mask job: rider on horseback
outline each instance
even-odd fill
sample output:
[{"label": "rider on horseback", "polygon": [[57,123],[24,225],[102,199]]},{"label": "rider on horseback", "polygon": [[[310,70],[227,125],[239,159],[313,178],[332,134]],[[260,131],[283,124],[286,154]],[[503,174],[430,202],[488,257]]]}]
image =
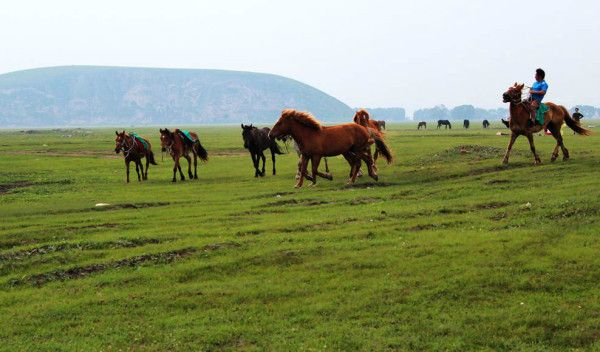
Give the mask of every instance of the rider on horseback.
[{"label": "rider on horseback", "polygon": [[531,121],[534,125],[536,122],[536,114],[539,107],[548,89],[548,85],[545,81],[545,72],[539,67],[536,71],[535,78],[536,82],[532,86],[530,90],[530,95],[529,99],[531,103],[532,112],[531,115]]}]

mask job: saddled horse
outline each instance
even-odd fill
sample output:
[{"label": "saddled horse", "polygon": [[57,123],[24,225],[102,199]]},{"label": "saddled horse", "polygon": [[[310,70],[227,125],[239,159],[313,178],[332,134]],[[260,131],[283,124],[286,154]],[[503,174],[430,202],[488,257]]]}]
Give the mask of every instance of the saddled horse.
[{"label": "saddled horse", "polygon": [[438,120],[437,128],[439,129],[441,126],[445,126],[446,129],[450,128],[450,129],[452,128],[451,124],[449,120]]},{"label": "saddled horse", "polygon": [[[123,152],[126,168],[126,180],[129,184],[130,180],[129,178],[130,172],[130,162],[133,161],[136,165],[136,170],[138,177],[138,181],[147,180],[149,164],[157,165],[154,159],[154,155],[152,151],[150,142],[145,138],[141,137],[134,133],[126,133],[125,131],[119,132],[115,131],[116,136],[115,143],[115,153]],[[146,167],[145,172],[141,159],[145,157],[146,159]]]},{"label": "saddled horse", "polygon": [[488,120],[486,119],[484,119],[482,123],[483,128],[485,129],[489,128],[490,124]]},{"label": "saddled horse", "polygon": [[463,123],[463,127],[466,129],[468,129],[470,126],[470,121],[468,119],[464,119]]},{"label": "saddled horse", "polygon": [[425,129],[427,129],[427,123],[424,121],[422,121],[418,123],[418,125],[417,129],[420,130],[422,126]]},{"label": "saddled horse", "polygon": [[391,163],[392,157],[386,144],[381,138],[370,134],[366,127],[353,123],[349,123],[332,126],[322,126],[310,113],[287,109],[282,112],[281,116],[271,130],[269,137],[274,138],[291,135],[297,143],[301,153],[301,175],[295,187],[301,187],[307,171],[306,169],[309,159],[312,164],[313,185],[316,183],[316,176],[330,178],[327,174],[319,172],[318,167],[322,157],[329,156],[343,155],[351,166],[351,177],[348,183],[354,183],[362,160],[366,163],[371,177],[377,181],[378,177],[373,168],[373,160],[370,154],[369,146],[373,143],[380,147],[382,155]]},{"label": "saddled horse", "polygon": [[[188,162],[188,175],[190,179],[198,179],[197,170],[197,159],[199,158],[203,161],[208,161],[208,154],[206,150],[202,145],[197,134],[193,132],[183,131],[179,129],[172,131],[168,129],[160,129],[161,148],[163,152],[169,152],[174,162],[172,182],[176,182],[176,175],[178,170],[179,172],[181,181],[186,180],[181,169],[180,162],[181,157],[185,158]],[[191,168],[192,161],[189,155],[190,151],[193,155],[194,173],[192,173]]]},{"label": "saddled horse", "polygon": [[[269,138],[270,129],[267,127],[260,129],[252,125],[247,125],[241,124],[243,141],[244,141],[244,148],[249,150],[255,170],[255,177],[265,176],[265,168],[266,158],[264,154],[264,150],[269,149],[272,156],[272,174],[275,175],[276,171],[275,163],[276,159],[275,154],[283,154],[278,145],[274,139]],[[262,172],[259,168],[260,159],[262,159]]]},{"label": "saddled horse", "polygon": [[544,103],[549,109],[544,115],[544,120],[542,125],[538,124],[533,124],[530,119],[532,111],[529,101],[522,100],[522,92],[524,85],[516,83],[503,93],[503,102],[510,103],[509,108],[510,114],[509,127],[512,133],[503,161],[504,165],[508,163],[510,152],[517,137],[524,134],[528,139],[531,151],[534,156],[534,164],[539,164],[541,161],[535,149],[533,138],[533,134],[545,129],[549,130],[557,142],[550,161],[554,162],[558,156],[558,150],[561,149],[563,154],[563,160],[569,160],[569,151],[565,148],[560,130],[564,122],[576,133],[582,135],[590,135],[592,132],[580,126],[570,115],[568,111],[564,106],[555,104],[550,102]]}]

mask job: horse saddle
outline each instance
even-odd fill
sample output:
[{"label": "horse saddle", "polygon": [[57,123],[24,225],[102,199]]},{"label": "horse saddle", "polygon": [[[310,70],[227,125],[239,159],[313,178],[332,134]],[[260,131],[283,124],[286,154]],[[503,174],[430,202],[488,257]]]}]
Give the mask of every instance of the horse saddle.
[{"label": "horse saddle", "polygon": [[197,139],[195,139],[191,136],[189,131],[187,130],[178,130],[179,134],[183,137],[184,142],[187,144],[195,144],[197,141]]},{"label": "horse saddle", "polygon": [[147,141],[134,132],[133,132],[129,134],[134,140],[138,147],[139,148],[145,150],[149,150],[149,147]]}]

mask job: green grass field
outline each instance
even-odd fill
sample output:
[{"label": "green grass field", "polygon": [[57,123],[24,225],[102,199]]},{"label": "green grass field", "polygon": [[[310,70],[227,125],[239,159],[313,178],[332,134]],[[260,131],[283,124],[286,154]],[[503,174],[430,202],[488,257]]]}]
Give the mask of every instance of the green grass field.
[{"label": "green grass field", "polygon": [[[151,139],[159,165],[150,168],[149,181],[126,184],[122,157],[114,155],[114,129],[95,129],[0,133],[0,349],[21,351],[236,350],[310,351],[315,350],[507,350],[532,351],[600,350],[600,181],[600,135],[581,137],[564,128],[565,142],[571,153],[571,161],[548,162],[555,142],[551,137],[535,137],[543,164],[534,168],[526,139],[518,138],[509,167],[500,164],[509,137],[495,135],[500,126],[484,131],[477,122],[472,129],[416,131],[413,124],[389,126],[387,136],[397,158],[393,165],[379,164],[380,182],[363,177],[352,187],[345,186],[349,168],[341,157],[329,159],[334,181],[319,180],[317,187],[293,189],[297,157],[293,152],[278,158],[278,175],[255,179],[249,155],[242,147],[240,127],[195,127],[211,158],[199,167],[199,180],[171,183],[171,159],[161,159],[157,128],[137,130]],[[95,203],[110,203],[106,208],[96,208]]]}]

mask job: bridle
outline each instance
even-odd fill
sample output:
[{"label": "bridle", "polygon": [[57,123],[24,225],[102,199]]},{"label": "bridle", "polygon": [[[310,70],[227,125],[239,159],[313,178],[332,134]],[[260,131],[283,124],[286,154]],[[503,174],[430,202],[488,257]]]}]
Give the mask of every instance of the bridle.
[{"label": "bridle", "polygon": [[[136,146],[135,140],[134,142],[132,137],[128,135],[123,135],[123,138],[122,138],[119,146],[123,152],[124,157],[127,158],[132,153]],[[127,137],[131,142],[130,146],[127,143]]]}]

